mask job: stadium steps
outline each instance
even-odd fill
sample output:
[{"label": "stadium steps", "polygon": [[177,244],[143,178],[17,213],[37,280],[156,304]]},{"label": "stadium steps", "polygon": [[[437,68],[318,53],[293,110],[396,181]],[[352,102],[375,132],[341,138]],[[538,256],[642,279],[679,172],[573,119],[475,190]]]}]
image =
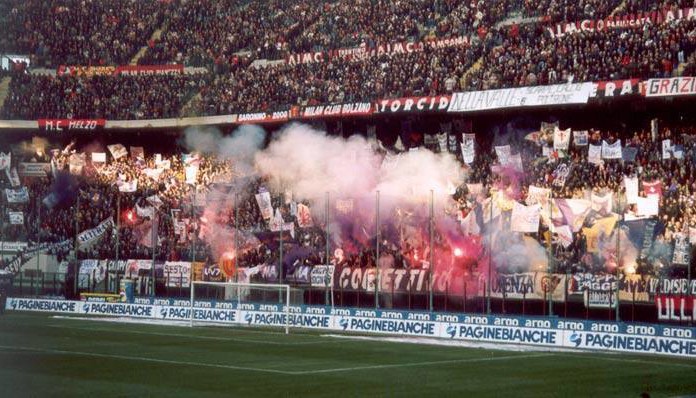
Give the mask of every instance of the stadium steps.
[{"label": "stadium steps", "polygon": [[[182,107],[179,113],[179,117],[196,116],[199,114],[200,103],[202,99],[201,91],[199,89]],[[211,86],[217,83],[221,77],[217,76]]]},{"label": "stadium steps", "polygon": [[[130,61],[129,64],[132,65],[137,65],[139,61],[145,54],[148,48],[147,43],[146,45],[140,48],[139,50]],[[164,30],[164,27],[160,27],[160,28],[155,30],[149,39],[148,42],[151,40],[159,40]]]},{"label": "stadium steps", "polygon": [[196,116],[199,108],[200,102],[202,98],[200,91],[199,91],[194,95],[193,95],[189,101],[183,106],[179,114],[180,117]]},{"label": "stadium steps", "polygon": [[11,81],[11,77],[7,76],[0,80],[0,110],[4,105],[4,103],[6,99],[9,94],[9,86]]}]

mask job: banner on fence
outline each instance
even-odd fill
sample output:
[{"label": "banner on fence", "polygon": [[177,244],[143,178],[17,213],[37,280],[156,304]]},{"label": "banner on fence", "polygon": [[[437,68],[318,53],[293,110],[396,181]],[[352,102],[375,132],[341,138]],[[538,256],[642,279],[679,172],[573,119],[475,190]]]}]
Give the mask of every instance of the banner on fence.
[{"label": "banner on fence", "polygon": [[594,84],[590,83],[577,83],[530,87],[513,88],[481,91],[459,92],[453,94],[449,105],[448,112],[467,112],[497,109],[572,104],[587,104],[590,95],[594,90]]},{"label": "banner on fence", "polygon": [[646,86],[645,96],[648,97],[684,96],[696,94],[696,77],[676,77],[672,78],[665,78],[651,79],[647,81]]}]

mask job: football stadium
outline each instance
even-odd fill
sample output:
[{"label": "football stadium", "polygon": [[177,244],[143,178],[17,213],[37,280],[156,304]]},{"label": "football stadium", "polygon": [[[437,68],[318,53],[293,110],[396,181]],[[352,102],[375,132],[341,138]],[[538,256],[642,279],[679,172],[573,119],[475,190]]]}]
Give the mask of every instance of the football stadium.
[{"label": "football stadium", "polygon": [[696,397],[696,3],[692,0],[372,0],[303,2],[296,0],[0,0],[0,396],[345,397]]}]

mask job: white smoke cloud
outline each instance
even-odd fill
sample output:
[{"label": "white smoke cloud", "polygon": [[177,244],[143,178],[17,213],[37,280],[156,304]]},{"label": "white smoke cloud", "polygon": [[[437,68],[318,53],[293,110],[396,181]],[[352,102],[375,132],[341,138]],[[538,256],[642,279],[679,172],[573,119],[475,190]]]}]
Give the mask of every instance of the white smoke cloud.
[{"label": "white smoke cloud", "polygon": [[375,151],[368,141],[358,135],[349,138],[333,137],[304,125],[292,124],[285,128],[267,149],[256,155],[256,168],[262,175],[269,175],[281,180],[285,187],[292,189],[297,198],[311,201],[323,198],[326,192],[342,197],[363,198],[374,197],[377,189],[385,200],[400,203],[424,202],[429,197],[430,190],[434,191],[437,200],[443,200],[448,197],[450,187],[463,183],[465,176],[461,167],[451,154],[436,154],[427,150],[420,150],[384,157]]},{"label": "white smoke cloud", "polygon": [[218,158],[233,162],[234,167],[238,175],[244,176],[253,174],[254,170],[254,156],[264,145],[266,136],[266,132],[260,127],[252,125],[243,125],[235,130],[230,136],[224,136],[217,128],[211,127],[193,127],[186,130],[184,137],[184,145],[189,150],[205,154],[215,154]]}]

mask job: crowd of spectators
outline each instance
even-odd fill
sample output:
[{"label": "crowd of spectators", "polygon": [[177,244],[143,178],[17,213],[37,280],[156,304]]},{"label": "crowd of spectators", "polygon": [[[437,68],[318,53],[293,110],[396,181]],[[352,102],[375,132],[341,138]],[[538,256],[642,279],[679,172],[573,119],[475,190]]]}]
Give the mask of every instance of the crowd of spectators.
[{"label": "crowd of spectators", "polygon": [[216,64],[235,64],[238,60],[240,52],[250,52],[263,58],[280,56],[288,41],[316,19],[325,10],[326,2],[310,3],[292,0],[254,1],[227,0],[223,1],[182,1],[168,11],[166,17],[166,27],[160,38],[148,42],[148,53],[140,60],[141,64],[177,62],[192,66],[206,66],[211,67]]},{"label": "crowd of spectators", "polygon": [[680,63],[685,62],[686,57],[696,49],[696,21],[683,20],[665,25],[646,25],[640,28],[628,30],[615,29],[598,32],[586,32],[553,38],[545,34],[545,27],[538,25],[527,25],[497,33],[497,45],[486,52],[482,67],[473,74],[469,89],[486,89],[562,83],[572,81],[578,82],[633,78],[669,77]]},{"label": "crowd of spectators", "polygon": [[[149,153],[145,158],[133,153],[103,164],[86,161],[81,171],[69,166],[77,148],[70,146],[47,155],[15,156],[14,164],[22,160],[52,163],[52,170],[46,178],[22,177],[22,184],[30,190],[30,201],[22,204],[6,203],[6,208],[25,212],[23,225],[3,225],[3,241],[56,242],[74,239],[75,233],[84,231],[111,217],[119,224],[120,239],[117,247],[112,230],[106,231],[100,243],[80,248],[80,258],[114,258],[118,247],[118,258],[152,258],[152,215],[157,214],[157,260],[190,260],[194,258],[211,263],[219,261],[225,250],[217,246],[231,247],[234,230],[238,231],[238,266],[247,268],[278,262],[279,255],[278,233],[271,232],[272,222],[263,218],[255,194],[271,190],[271,204],[286,222],[293,223],[294,232],[286,237],[286,256],[301,250],[300,262],[308,265],[325,264],[326,241],[321,217],[317,217],[313,227],[300,228],[296,199],[282,189],[273,188],[273,176],[243,177],[237,173],[234,160],[222,160],[207,156],[189,156],[177,151],[160,156]],[[445,216],[462,221],[483,202],[480,196],[469,191],[467,184],[483,184],[485,196],[501,191],[520,192],[510,199],[525,203],[528,185],[551,189],[553,198],[588,199],[591,194],[614,193],[611,211],[621,216],[636,215],[636,206],[627,204],[624,176],[637,177],[642,181],[662,181],[656,241],[671,248],[675,234],[696,227],[696,128],[687,124],[663,125],[655,135],[649,128],[625,131],[589,130],[589,143],[598,145],[604,140],[611,142],[621,138],[624,147],[637,148],[635,160],[604,160],[598,163],[589,161],[587,146],[570,146],[566,160],[572,169],[564,184],[554,184],[558,162],[541,155],[540,144],[509,136],[505,139],[522,157],[524,171],[512,181],[509,174],[497,172],[498,161],[493,146],[501,144],[500,137],[491,140],[490,135],[477,135],[475,163],[465,167],[469,178],[452,196],[453,201]],[[553,241],[554,264],[558,272],[601,272],[608,269],[610,260],[604,253],[588,253],[586,238],[581,230],[568,247]],[[393,231],[398,226],[384,224],[382,255],[388,254],[396,267],[421,267],[420,260],[429,250],[427,242],[416,243]],[[363,241],[345,241],[341,248],[331,243],[331,259],[344,265],[367,267],[375,265],[374,240],[369,238]],[[667,275],[684,273],[684,267],[669,267],[672,255],[668,258],[648,259],[636,265],[637,273]],[[683,152],[678,158],[662,159],[662,139],[668,139]],[[435,240],[437,253],[450,251],[449,242],[437,233]],[[71,192],[57,200],[48,199],[58,186]],[[187,183],[187,168],[193,166],[198,170],[194,184]],[[529,235],[545,246],[544,232]],[[423,141],[414,140],[408,146],[423,146]],[[417,221],[411,228],[425,228],[426,220],[419,225]],[[221,227],[225,231],[209,234],[210,229]],[[85,151],[100,150],[91,143]],[[510,190],[508,184],[517,184],[517,188]],[[123,188],[134,182],[134,189]],[[475,269],[477,261],[472,259],[471,266]],[[337,247],[345,251],[336,255]],[[10,186],[3,180],[3,188]]]},{"label": "crowd of spectators", "polygon": [[0,36],[0,52],[25,54],[31,56],[33,65],[56,67],[61,64],[76,65],[112,65],[127,64],[161,24],[169,2],[158,0],[64,0],[53,2],[34,0],[22,1],[12,0],[3,2],[0,6],[0,23],[3,27],[3,32]]},{"label": "crowd of spectators", "polygon": [[9,93],[0,112],[2,118],[28,120],[42,118],[73,119],[93,119],[100,118],[118,120],[144,119],[178,117],[182,107],[206,82],[206,74],[191,75],[141,76],[94,76],[90,77],[35,75],[17,73],[12,77]]},{"label": "crowd of spectators", "polygon": [[282,64],[257,69],[249,68],[221,78],[201,91],[202,97],[200,113],[205,115],[257,111],[270,111],[287,108],[291,105],[312,105],[347,102],[372,101],[382,98],[393,98],[451,93],[464,87],[464,75],[482,52],[479,44],[463,47],[431,48],[426,45],[423,51],[400,54],[384,54],[359,61],[337,57],[324,62],[294,65]]},{"label": "crowd of spectators", "polygon": [[[572,22],[584,19],[599,19],[610,15],[622,2],[621,0],[583,0],[579,1],[567,0],[525,0],[523,7],[523,15],[527,17],[543,17],[546,21],[553,22],[567,21]],[[644,9],[641,5],[635,4],[641,0],[631,2],[640,9]]]},{"label": "crowd of spectators", "polygon": [[[292,0],[275,0],[271,3],[237,0],[193,2],[183,0],[168,2],[68,2],[62,5],[11,3],[8,18],[16,20],[7,37],[22,36],[14,45],[0,44],[0,49],[28,51],[28,43],[42,48],[30,51],[42,53],[55,42],[53,63],[116,64],[128,62],[140,39],[147,50],[138,62],[145,64],[179,63],[188,66],[204,66],[210,73],[204,77],[48,77],[18,72],[13,79],[1,117],[12,119],[99,117],[115,119],[136,119],[180,116],[187,99],[200,92],[200,98],[186,114],[208,115],[288,109],[291,105],[314,105],[421,95],[435,95],[464,90],[478,90],[584,81],[661,77],[692,71],[687,65],[696,48],[696,21],[689,19],[625,28],[570,33],[555,37],[551,33],[559,21],[576,22],[584,18],[602,18],[640,11],[676,9],[693,6],[690,0],[607,2],[527,1],[497,0],[493,2],[450,0],[429,1],[413,0],[395,1],[322,2],[311,6]],[[371,54],[375,46],[408,41],[422,43],[464,36],[470,44],[425,49],[409,53]],[[322,63],[285,62],[286,57],[308,51],[325,51]],[[505,19],[517,15],[521,9],[524,15],[549,16],[540,20],[518,24]],[[371,56],[340,56],[331,50],[362,47]],[[75,24],[39,16],[47,13],[79,20]],[[161,35],[146,43],[141,39],[161,24]],[[82,32],[98,25],[94,18],[114,28]],[[64,25],[66,33],[49,35],[45,29],[60,29]],[[253,61],[271,59],[265,67]],[[78,39],[87,49],[72,44]],[[143,19],[132,24],[134,14]],[[33,36],[44,34],[40,41]]]},{"label": "crowd of spectators", "polygon": [[325,51],[329,50],[362,46],[372,48],[379,44],[394,42],[412,42],[434,37],[449,37],[468,36],[477,32],[479,28],[485,30],[505,16],[508,9],[508,1],[483,1],[441,0],[437,1],[405,0],[394,2],[384,1],[361,0],[356,2],[338,2],[329,7],[319,18],[316,23],[307,27],[290,43],[289,50],[295,52]]}]

